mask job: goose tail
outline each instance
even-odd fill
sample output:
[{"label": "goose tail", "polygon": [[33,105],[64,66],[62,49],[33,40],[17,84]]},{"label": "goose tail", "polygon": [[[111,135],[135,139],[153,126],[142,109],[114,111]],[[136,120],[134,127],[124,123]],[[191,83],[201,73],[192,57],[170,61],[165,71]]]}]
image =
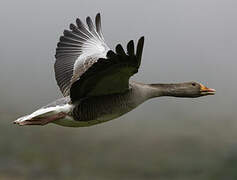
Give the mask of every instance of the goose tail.
[{"label": "goose tail", "polygon": [[44,125],[59,119],[63,118],[67,115],[71,108],[71,105],[67,104],[61,106],[50,107],[42,108],[36,111],[31,114],[21,117],[15,120],[13,123],[21,126],[26,125]]}]

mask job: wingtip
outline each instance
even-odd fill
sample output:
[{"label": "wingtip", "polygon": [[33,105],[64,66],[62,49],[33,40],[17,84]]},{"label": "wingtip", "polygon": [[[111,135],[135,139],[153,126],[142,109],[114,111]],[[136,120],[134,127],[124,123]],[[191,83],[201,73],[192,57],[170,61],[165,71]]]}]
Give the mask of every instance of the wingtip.
[{"label": "wingtip", "polygon": [[106,56],[109,58],[116,57],[116,55],[113,50],[110,50],[108,51]]},{"label": "wingtip", "polygon": [[127,45],[127,53],[132,56],[134,55],[134,41],[132,40],[130,40]]},{"label": "wingtip", "polygon": [[89,28],[91,23],[93,24],[92,20],[90,16],[87,16],[86,19],[86,23],[88,26]]},{"label": "wingtip", "polygon": [[71,30],[75,30],[77,28],[72,22],[69,26],[69,27]]},{"label": "wingtip", "polygon": [[132,48],[134,49],[134,40],[130,40],[127,45],[127,48],[128,50]]},{"label": "wingtip", "polygon": [[121,44],[117,44],[115,49],[118,49],[122,47],[122,45]]},{"label": "wingtip", "polygon": [[88,16],[86,17],[86,21],[88,21],[92,19],[90,18],[92,17]]},{"label": "wingtip", "polygon": [[76,22],[77,24],[81,24],[82,22],[80,18],[76,18]]},{"label": "wingtip", "polygon": [[127,55],[126,54],[121,44],[118,44],[115,49],[117,54],[119,54],[123,56]]},{"label": "wingtip", "polygon": [[100,18],[101,16],[100,12],[99,12],[96,14],[96,18]]},{"label": "wingtip", "polygon": [[139,41],[143,41],[144,43],[145,37],[143,36],[141,36],[139,40]]}]

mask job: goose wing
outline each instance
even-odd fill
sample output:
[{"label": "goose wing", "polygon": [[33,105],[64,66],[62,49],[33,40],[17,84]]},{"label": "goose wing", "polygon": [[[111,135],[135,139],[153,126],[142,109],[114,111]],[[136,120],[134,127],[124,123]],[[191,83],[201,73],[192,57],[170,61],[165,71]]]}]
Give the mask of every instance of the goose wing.
[{"label": "goose wing", "polygon": [[80,76],[100,58],[105,58],[107,53],[109,49],[104,40],[101,29],[101,21],[100,14],[97,14],[95,20],[95,27],[90,17],[86,17],[86,22],[88,27],[85,26],[80,19],[76,19],[76,25],[70,23],[70,30],[64,30],[64,34],[60,38],[59,42],[57,45],[55,59],[56,57],[56,61],[54,67],[55,73],[55,77],[58,85],[61,91],[64,96],[68,96],[70,92],[70,88],[72,84],[80,78]]},{"label": "goose wing", "polygon": [[144,37],[141,37],[138,42],[136,50],[136,54],[135,55],[134,42],[130,41],[127,45],[127,52],[126,54],[123,48],[119,43],[116,47],[116,51],[109,50],[107,54],[107,58],[101,58],[95,63],[85,72],[82,75],[78,80],[73,83],[70,89],[70,95],[72,102],[80,99],[85,97],[96,96],[100,96],[105,95],[122,93],[126,92],[129,88],[129,79],[133,74],[137,73],[141,62],[142,53],[143,49],[144,41]]}]

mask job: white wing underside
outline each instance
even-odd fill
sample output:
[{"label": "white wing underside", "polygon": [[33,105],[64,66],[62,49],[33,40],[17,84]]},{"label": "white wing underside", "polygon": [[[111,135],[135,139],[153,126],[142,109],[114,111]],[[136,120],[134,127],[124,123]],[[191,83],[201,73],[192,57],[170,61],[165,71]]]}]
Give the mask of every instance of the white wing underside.
[{"label": "white wing underside", "polygon": [[103,37],[101,30],[101,25],[100,14],[97,14],[95,21],[96,26],[94,26],[90,17],[87,17],[86,20],[88,27],[83,24],[80,19],[77,19],[76,22],[77,25],[71,24],[70,27],[71,31],[65,29],[63,37],[62,35],[57,46],[56,53],[55,58],[56,56],[55,69],[55,76],[58,84],[64,96],[68,96],[70,92],[70,88],[72,84],[80,78],[80,76],[100,58],[105,58],[107,53],[110,49],[106,44]]}]

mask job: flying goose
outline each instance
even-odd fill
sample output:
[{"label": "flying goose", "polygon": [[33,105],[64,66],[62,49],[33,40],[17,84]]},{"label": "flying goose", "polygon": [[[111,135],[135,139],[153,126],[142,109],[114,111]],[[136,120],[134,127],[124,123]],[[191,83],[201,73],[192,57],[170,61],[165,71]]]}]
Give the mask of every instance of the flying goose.
[{"label": "flying goose", "polygon": [[90,17],[86,18],[87,27],[80,19],[76,19],[76,25],[70,23],[70,30],[65,30],[57,45],[55,57],[56,61],[54,66],[56,81],[64,97],[50,104],[43,107],[29,115],[19,118],[13,122],[19,125],[44,125],[50,123],[54,123],[62,126],[75,127],[82,127],[89,126],[108,121],[116,118],[130,111],[149,99],[162,96],[167,96],[193,98],[215,94],[215,90],[196,82],[192,82],[165,84],[146,84],[128,80],[131,76],[138,72],[141,62],[144,41],[144,37],[140,37],[135,49],[134,41],[129,41],[125,50],[119,43],[113,52],[106,44],[101,31],[101,19],[100,14],[97,14],[95,20],[95,26]]}]

